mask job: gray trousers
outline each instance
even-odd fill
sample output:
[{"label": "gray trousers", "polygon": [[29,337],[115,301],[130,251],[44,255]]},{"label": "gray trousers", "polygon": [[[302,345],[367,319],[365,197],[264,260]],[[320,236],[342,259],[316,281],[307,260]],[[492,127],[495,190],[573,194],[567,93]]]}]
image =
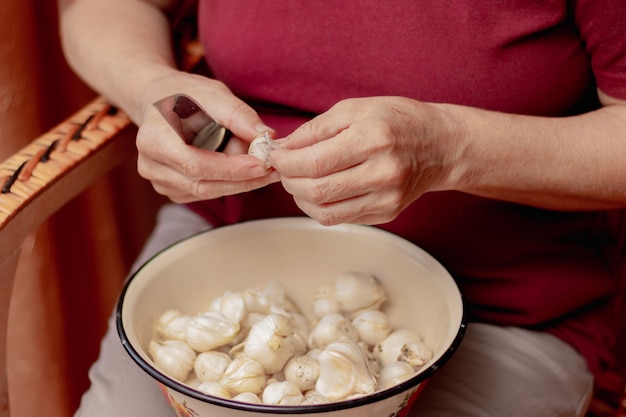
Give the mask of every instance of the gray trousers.
[{"label": "gray trousers", "polygon": [[[582,357],[568,345],[551,335],[517,328],[470,323],[463,341],[455,354],[429,381],[415,404],[411,417],[424,416],[434,417],[453,416],[492,417],[564,417],[583,416],[592,394],[593,380]],[[152,378],[139,368],[122,348],[112,315],[109,324],[109,329],[102,342],[99,358],[91,368],[89,374],[91,386],[83,397],[75,417],[135,417],[139,416],[170,417],[175,415]],[[211,228],[202,218],[184,207],[171,204],[163,207],[159,213],[157,225],[133,268],[137,268],[153,255],[168,245],[190,235]]]}]

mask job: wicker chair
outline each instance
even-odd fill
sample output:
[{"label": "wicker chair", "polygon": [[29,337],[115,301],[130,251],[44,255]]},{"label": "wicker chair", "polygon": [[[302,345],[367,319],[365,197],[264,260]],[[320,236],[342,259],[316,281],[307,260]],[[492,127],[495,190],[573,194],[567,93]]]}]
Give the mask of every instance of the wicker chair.
[{"label": "wicker chair", "polygon": [[[102,98],[97,98],[67,119],[0,164],[0,393],[0,417],[9,417],[6,370],[7,325],[10,300],[21,241],[44,221],[101,176],[121,162],[134,151],[134,142],[123,139],[122,132],[131,126],[131,122],[125,114],[109,104]],[[589,415],[595,417],[626,417],[626,396],[624,392],[624,383],[626,379],[626,358],[598,384],[598,391],[592,403]],[[196,42],[189,42],[188,37],[181,42],[187,45],[182,56],[182,68],[193,68],[201,59],[201,50]],[[620,307],[624,323],[619,350],[622,357],[626,356],[626,301]],[[626,278],[622,291],[626,300]]]}]

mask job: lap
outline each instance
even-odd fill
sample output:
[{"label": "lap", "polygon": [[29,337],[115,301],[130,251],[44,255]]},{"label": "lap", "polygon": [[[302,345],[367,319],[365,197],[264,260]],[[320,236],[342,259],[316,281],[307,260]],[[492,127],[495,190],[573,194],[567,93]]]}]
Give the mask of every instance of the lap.
[{"label": "lap", "polygon": [[[431,379],[416,403],[411,417],[471,416],[475,417],[502,416],[564,416],[583,416],[586,403],[591,395],[592,379],[581,356],[566,344],[550,335],[516,328],[507,328],[481,324],[469,324],[464,340],[456,353]],[[90,370],[91,386],[83,397],[76,417],[94,417],[150,415],[156,417],[172,415],[172,411],[154,380],[135,365],[120,343],[112,315],[109,324],[109,329],[102,342],[100,356]],[[133,270],[159,251],[178,240],[210,228],[209,224],[183,206],[167,205],[160,211],[158,224],[135,264]]]}]

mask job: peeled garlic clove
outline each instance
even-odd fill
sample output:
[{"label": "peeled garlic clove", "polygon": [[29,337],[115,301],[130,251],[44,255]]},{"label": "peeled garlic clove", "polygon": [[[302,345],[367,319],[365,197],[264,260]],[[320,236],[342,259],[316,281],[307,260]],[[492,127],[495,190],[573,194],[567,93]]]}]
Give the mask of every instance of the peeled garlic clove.
[{"label": "peeled garlic clove", "polygon": [[226,370],[221,381],[222,385],[231,391],[236,393],[251,392],[255,394],[260,394],[266,383],[265,369],[259,362],[244,355],[234,358]]},{"label": "peeled garlic clove", "polygon": [[377,386],[377,390],[383,390],[404,382],[415,375],[415,370],[411,365],[405,362],[395,361],[382,368],[382,369],[378,377]]},{"label": "peeled garlic clove", "polygon": [[320,365],[317,359],[309,355],[293,356],[285,365],[284,369],[284,373],[286,380],[295,383],[302,392],[313,389],[320,373]]},{"label": "peeled garlic clove", "polygon": [[210,306],[211,311],[219,312],[233,323],[241,323],[247,313],[246,303],[242,294],[227,291],[221,296],[213,300]]},{"label": "peeled garlic clove", "polygon": [[387,297],[383,287],[373,275],[361,272],[351,272],[342,274],[336,279],[334,287],[334,296],[338,303],[340,310],[349,315],[353,315],[362,310],[372,309],[373,310],[378,309],[381,304],[386,301]]},{"label": "peeled garlic clove", "polygon": [[359,313],[353,318],[352,322],[359,336],[359,339],[364,342],[369,346],[374,346],[388,336],[391,331],[391,326],[386,314],[379,310],[366,310]]},{"label": "peeled garlic clove", "polygon": [[402,346],[414,342],[421,342],[421,337],[416,331],[409,329],[400,329],[392,332],[383,340],[376,345],[373,349],[372,352],[375,358],[379,360],[383,367],[387,366],[389,364],[398,360],[398,358],[401,354]]},{"label": "peeled garlic clove", "polygon": [[255,394],[250,392],[244,392],[234,396],[232,399],[236,401],[247,403],[256,404],[262,404],[262,402],[258,395]]},{"label": "peeled garlic clove", "polygon": [[182,382],[184,382],[192,369],[196,355],[195,351],[185,342],[178,340],[168,340],[161,342],[153,340],[149,344],[148,351],[156,365],[168,376]]},{"label": "peeled garlic clove", "polygon": [[262,401],[264,404],[279,405],[298,405],[303,401],[304,397],[298,386],[294,383],[290,381],[284,381],[280,382],[275,382],[267,385],[263,391],[262,396]]},{"label": "peeled garlic clove", "polygon": [[315,292],[313,299],[312,306],[312,311],[316,318],[320,319],[326,315],[340,312],[339,305],[337,301],[334,296],[334,288],[330,285],[319,287],[319,289]]},{"label": "peeled garlic clove", "polygon": [[220,313],[209,311],[198,316],[192,317],[188,324],[186,331],[186,339],[188,344],[195,350],[199,352],[203,352],[215,349],[228,343],[235,338],[239,331],[240,327],[239,323],[233,322]]},{"label": "peeled garlic clove", "polygon": [[364,351],[357,343],[349,341],[340,341],[328,345],[319,355],[320,375],[316,383],[315,388],[321,395],[331,401],[338,401],[352,395],[359,394],[369,394],[374,392],[376,387],[376,376],[369,367],[367,358]]},{"label": "peeled garlic clove", "polygon": [[284,315],[271,313],[253,326],[250,331],[248,337],[244,343],[244,354],[262,364],[267,374],[272,374],[280,371],[286,362],[294,355],[295,350],[294,331],[295,333],[293,322],[290,318]]},{"label": "peeled garlic clove", "polygon": [[271,165],[269,159],[269,153],[271,150],[278,149],[278,145],[272,140],[267,131],[263,136],[255,138],[249,145],[248,154],[254,156],[262,161],[269,168]]},{"label": "peeled garlic clove", "polygon": [[218,382],[214,381],[204,381],[195,389],[206,394],[214,396],[228,399],[232,398],[231,392]]},{"label": "peeled garlic clove", "polygon": [[423,366],[423,365],[433,357],[432,351],[421,341],[415,340],[402,345],[400,350],[401,352],[397,359],[400,361],[405,362],[409,364],[416,370]]},{"label": "peeled garlic clove", "polygon": [[215,351],[207,351],[199,354],[196,358],[194,364],[194,372],[199,381],[203,382],[210,381],[219,381],[223,376],[228,366],[232,361],[231,357],[226,353]]},{"label": "peeled garlic clove", "polygon": [[342,339],[343,338],[356,342],[358,339],[358,334],[356,330],[349,319],[343,315],[338,313],[331,313],[321,318],[309,335],[308,343],[310,348],[315,348],[324,349],[328,344]]},{"label": "peeled garlic clove", "polygon": [[164,340],[179,340],[186,341],[186,328],[189,322],[190,318],[189,316],[177,310],[172,309],[168,310],[159,317],[155,326],[155,332],[158,337]]}]

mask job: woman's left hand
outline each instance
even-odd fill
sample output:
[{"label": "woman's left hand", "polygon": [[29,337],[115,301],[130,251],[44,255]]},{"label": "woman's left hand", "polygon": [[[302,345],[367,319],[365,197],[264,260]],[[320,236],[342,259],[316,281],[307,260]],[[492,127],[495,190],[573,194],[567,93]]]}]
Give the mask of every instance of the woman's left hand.
[{"label": "woman's left hand", "polygon": [[300,127],[287,137],[279,141],[281,148],[270,153],[272,166],[280,173],[283,186],[293,196],[298,206],[308,215],[323,225],[346,223],[379,224],[391,221],[412,202],[426,192],[444,189],[446,181],[452,172],[460,149],[460,138],[447,120],[446,111],[437,106],[399,97],[375,97],[344,100]]}]

